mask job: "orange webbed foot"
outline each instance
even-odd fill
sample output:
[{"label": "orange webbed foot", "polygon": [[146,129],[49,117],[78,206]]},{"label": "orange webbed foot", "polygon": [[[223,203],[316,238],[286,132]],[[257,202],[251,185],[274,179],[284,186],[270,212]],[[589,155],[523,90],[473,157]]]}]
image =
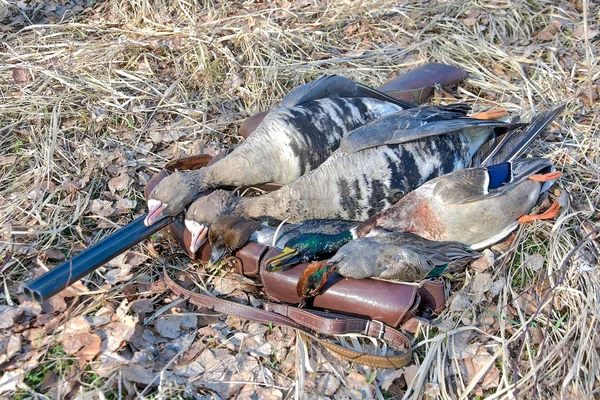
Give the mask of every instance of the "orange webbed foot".
[{"label": "orange webbed foot", "polygon": [[519,218],[517,222],[524,223],[531,222],[535,220],[543,220],[552,219],[557,216],[560,209],[560,204],[556,201],[554,201],[548,210],[541,214],[535,215],[524,215]]},{"label": "orange webbed foot", "polygon": [[561,171],[555,171],[555,172],[544,174],[535,174],[528,177],[528,179],[540,182],[546,182],[551,180],[555,180],[563,175]]},{"label": "orange webbed foot", "polygon": [[508,116],[508,112],[506,110],[503,109],[499,110],[491,110],[475,114],[469,117],[472,118],[484,120],[493,120],[498,119],[502,117]]}]

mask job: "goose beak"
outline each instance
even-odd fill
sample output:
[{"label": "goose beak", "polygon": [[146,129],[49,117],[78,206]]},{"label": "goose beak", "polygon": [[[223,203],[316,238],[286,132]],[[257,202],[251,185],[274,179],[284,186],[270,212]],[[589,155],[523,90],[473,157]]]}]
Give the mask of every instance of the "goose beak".
[{"label": "goose beak", "polygon": [[163,212],[167,205],[167,204],[155,199],[148,199],[147,203],[149,211],[143,223],[147,226],[151,226],[157,221],[164,217]]},{"label": "goose beak", "polygon": [[197,251],[202,245],[206,240],[208,229],[206,226],[195,221],[186,219],[185,224],[187,228],[192,234],[191,241],[189,249],[192,255],[196,253]]},{"label": "goose beak", "polygon": [[297,260],[295,259],[299,254],[297,250],[291,248],[285,247],[282,253],[267,260],[266,263],[266,267],[267,271],[272,272],[278,271],[282,269],[287,266],[293,265],[302,261],[298,258]]},{"label": "goose beak", "polygon": [[226,252],[227,251],[223,248],[213,247],[211,252],[211,256],[208,265],[208,267],[212,267],[216,265],[224,256]]}]

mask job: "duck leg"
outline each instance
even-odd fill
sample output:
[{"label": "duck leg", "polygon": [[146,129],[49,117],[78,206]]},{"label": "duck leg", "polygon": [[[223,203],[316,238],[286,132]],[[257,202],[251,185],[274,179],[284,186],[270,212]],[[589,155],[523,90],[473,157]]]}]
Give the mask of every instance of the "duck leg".
[{"label": "duck leg", "polygon": [[508,116],[508,112],[505,110],[501,109],[499,110],[491,110],[483,112],[478,113],[470,116],[470,118],[480,119],[485,120],[495,120],[503,117]]},{"label": "duck leg", "polygon": [[[560,206],[558,202],[554,201],[550,208],[543,213],[536,215],[524,215],[518,218],[518,222],[523,223],[531,222],[535,220],[543,220],[552,219],[557,216],[560,209]],[[528,179],[540,182],[546,182],[557,179],[562,176],[562,172],[558,171],[555,171],[550,173],[544,174],[535,174],[528,177]]]},{"label": "duck leg", "polygon": [[543,220],[552,219],[557,216],[560,209],[560,204],[555,200],[548,210],[541,214],[535,215],[524,215],[518,218],[518,222],[523,223],[531,222],[537,220]]},{"label": "duck leg", "polygon": [[563,175],[561,171],[555,171],[550,173],[544,174],[535,174],[528,177],[528,179],[540,182],[547,182],[551,180],[555,180]]}]

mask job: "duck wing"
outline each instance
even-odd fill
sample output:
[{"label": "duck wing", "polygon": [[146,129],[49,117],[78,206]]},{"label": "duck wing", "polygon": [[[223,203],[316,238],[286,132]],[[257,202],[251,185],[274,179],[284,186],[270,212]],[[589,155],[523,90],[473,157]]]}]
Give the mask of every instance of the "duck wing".
[{"label": "duck wing", "polygon": [[509,131],[502,139],[483,160],[480,165],[491,165],[503,162],[515,160],[522,155],[536,137],[549,126],[552,121],[565,109],[566,104],[560,104],[547,111],[538,113],[533,117],[531,122],[523,128],[520,128]]},{"label": "duck wing", "polygon": [[527,158],[510,162],[506,162],[486,167],[476,167],[452,172],[434,180],[425,185],[433,185],[432,194],[445,204],[462,204],[476,201],[486,198],[501,196],[518,184],[532,175],[546,170],[551,171],[552,165],[549,160],[541,158]]},{"label": "duck wing", "polygon": [[282,100],[280,106],[290,107],[305,103],[309,101],[336,96],[341,97],[370,97],[395,104],[405,109],[417,107],[410,103],[400,100],[394,98],[366,85],[359,84],[345,77],[336,75],[325,75],[303,85],[297,87],[290,91]]},{"label": "duck wing", "polygon": [[403,110],[359,127],[343,138],[340,144],[340,150],[350,154],[366,149],[383,145],[400,144],[428,137],[442,135],[468,128],[510,126],[511,124],[503,121],[491,120],[483,120],[465,117],[470,108],[467,104],[455,104],[446,106],[431,106],[415,109]]}]

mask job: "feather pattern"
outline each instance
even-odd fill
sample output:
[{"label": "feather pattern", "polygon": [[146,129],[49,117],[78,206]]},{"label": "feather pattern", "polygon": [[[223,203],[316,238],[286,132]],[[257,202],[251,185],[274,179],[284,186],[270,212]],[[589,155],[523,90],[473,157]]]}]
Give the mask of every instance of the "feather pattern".
[{"label": "feather pattern", "polygon": [[[291,94],[292,98],[284,102],[293,106],[279,106],[270,111],[249,137],[239,146],[224,158],[208,166],[195,171],[177,172],[167,177],[156,186],[149,197],[156,205],[150,214],[154,217],[146,219],[147,224],[153,223],[158,217],[178,214],[204,190],[221,186],[255,185],[272,182],[282,184],[291,182],[303,174],[317,167],[331,155],[339,146],[340,140],[351,131],[361,125],[392,114],[402,109],[402,102],[390,102],[368,97],[342,97],[335,92],[345,95],[343,84],[328,87],[328,79],[322,79],[310,84],[308,89],[301,89]],[[348,84],[355,84],[345,78],[337,77]]]},{"label": "feather pattern", "polygon": [[473,251],[461,243],[457,242],[438,242],[430,241],[409,233],[395,232],[391,233],[382,233],[372,237],[356,239],[341,247],[329,261],[336,265],[337,271],[340,275],[360,279],[372,277],[398,280],[408,282],[416,282],[422,280],[434,267],[449,264],[457,260],[466,258],[470,260],[480,257],[479,253]]},{"label": "feather pattern", "polygon": [[301,177],[292,183],[266,195],[252,198],[238,198],[239,206],[237,212],[241,212],[252,218],[270,216],[280,219],[287,218],[292,222],[318,218],[335,218],[361,221],[387,207],[409,192],[428,180],[451,171],[465,167],[469,162],[471,155],[468,137],[460,133],[454,133],[441,137],[429,137],[402,145],[382,146],[350,154],[338,151],[317,169]]}]

